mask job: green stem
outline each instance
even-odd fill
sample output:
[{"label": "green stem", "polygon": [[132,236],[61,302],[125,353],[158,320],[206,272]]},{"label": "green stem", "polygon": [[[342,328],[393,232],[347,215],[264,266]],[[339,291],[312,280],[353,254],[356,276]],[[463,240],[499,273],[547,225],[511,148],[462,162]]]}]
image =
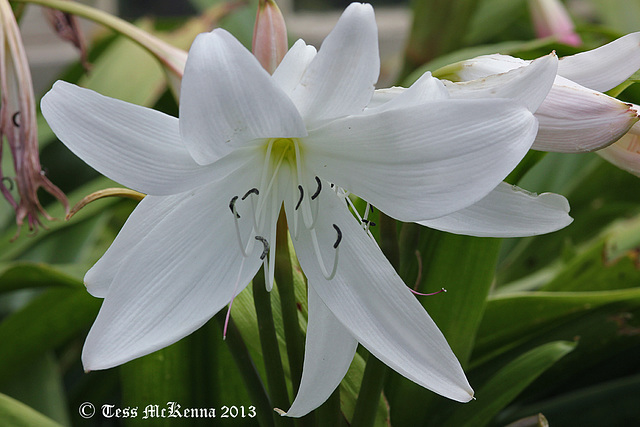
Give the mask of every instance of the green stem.
[{"label": "green stem", "polygon": [[387,366],[372,355],[370,353],[367,361],[366,366],[353,415],[351,422],[351,427],[366,427],[373,426],[377,412],[377,408],[387,372]]},{"label": "green stem", "polygon": [[[242,337],[240,332],[231,317],[227,326],[226,342],[242,377],[250,397],[252,403],[256,408],[256,416],[260,425],[264,427],[274,427],[273,407],[270,401],[264,386]],[[224,328],[225,320],[225,313],[222,311],[215,316],[221,328]]]},{"label": "green stem", "polygon": [[[278,341],[273,318],[271,303],[271,294],[266,291],[263,268],[253,279],[253,290],[254,304],[257,316],[262,353],[266,371],[268,387],[273,404],[276,408],[286,411],[290,405],[281,358]],[[293,419],[274,415],[276,425],[281,426],[293,426]]]},{"label": "green stem", "polygon": [[341,411],[340,392],[340,387],[338,387],[332,394],[316,411],[318,425],[323,426],[328,426],[341,427],[346,425],[346,421]]},{"label": "green stem", "polygon": [[280,298],[282,315],[292,386],[293,390],[297,391],[301,382],[304,348],[303,337],[299,323],[297,302],[295,297],[291,257],[289,250],[288,237],[286,218],[283,210],[279,217],[277,226],[275,272],[275,280],[278,287]]}]

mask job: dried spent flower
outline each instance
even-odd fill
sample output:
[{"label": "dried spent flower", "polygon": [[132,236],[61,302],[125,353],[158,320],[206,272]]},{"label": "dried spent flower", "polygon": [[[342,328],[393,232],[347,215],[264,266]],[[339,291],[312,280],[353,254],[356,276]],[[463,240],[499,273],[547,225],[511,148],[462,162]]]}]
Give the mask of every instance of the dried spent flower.
[{"label": "dried spent flower", "polygon": [[[31,232],[36,232],[39,226],[43,226],[40,215],[49,220],[53,219],[42,206],[38,198],[37,191],[41,187],[58,199],[68,212],[68,201],[64,193],[45,176],[39,161],[35,100],[31,77],[19,29],[11,8],[7,0],[0,0],[0,149],[6,138],[12,155],[15,178],[5,177],[0,165],[0,191],[15,210],[18,229],[14,239],[18,237],[25,219]],[[12,186],[9,182],[16,184],[18,196],[17,200],[12,193]]]}]

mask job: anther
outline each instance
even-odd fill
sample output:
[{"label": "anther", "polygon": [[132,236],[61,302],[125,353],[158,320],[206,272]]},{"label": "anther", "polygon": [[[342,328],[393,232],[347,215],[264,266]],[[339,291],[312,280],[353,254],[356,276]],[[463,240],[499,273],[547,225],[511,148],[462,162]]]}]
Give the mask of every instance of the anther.
[{"label": "anther", "polygon": [[367,219],[362,219],[362,222],[366,225],[370,226],[371,227],[376,226],[376,223]]},{"label": "anther", "polygon": [[421,293],[409,288],[410,291],[416,295],[423,296],[431,296],[436,295],[441,293],[445,293],[448,291],[444,288],[442,288],[439,291],[431,293]]},{"label": "anther", "polygon": [[260,260],[264,260],[264,259],[267,255],[269,253],[269,249],[270,247],[268,242],[264,237],[260,236],[255,236],[255,239],[261,242],[263,245],[264,246],[263,251],[260,256]]},{"label": "anther", "polygon": [[321,181],[318,176],[315,176],[315,179],[317,183],[317,189],[315,193],[311,196],[311,200],[315,200],[319,195],[322,189]]},{"label": "anther", "polygon": [[342,233],[339,227],[335,224],[333,224],[333,226],[337,233],[337,238],[333,246],[334,249],[337,249],[342,239]]},{"label": "anther", "polygon": [[245,193],[241,200],[245,200],[248,196],[252,194],[259,195],[259,191],[258,189],[254,187]]},{"label": "anther", "polygon": [[302,202],[304,195],[304,191],[302,185],[298,185],[299,193],[300,191],[300,196],[298,201],[295,207],[295,210],[298,210]]},{"label": "anther", "polygon": [[239,196],[234,196],[231,200],[229,204],[229,207],[231,211],[235,216],[235,218],[240,218],[240,216],[235,209],[235,204]]},{"label": "anther", "polygon": [[4,184],[6,181],[9,185],[8,186],[9,191],[13,191],[14,187],[14,181],[12,178],[8,177],[2,177],[1,182]]},{"label": "anther", "polygon": [[12,117],[12,121],[15,127],[20,127],[20,125],[18,121],[18,117],[20,116],[20,112],[18,111],[19,112],[15,112]]}]

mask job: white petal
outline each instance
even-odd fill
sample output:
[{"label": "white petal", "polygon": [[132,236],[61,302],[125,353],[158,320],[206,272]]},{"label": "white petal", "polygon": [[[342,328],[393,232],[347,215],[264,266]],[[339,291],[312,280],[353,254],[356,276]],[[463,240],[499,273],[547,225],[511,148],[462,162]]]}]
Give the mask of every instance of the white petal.
[{"label": "white petal", "polygon": [[[222,308],[249,283],[261,264],[260,256],[262,247],[256,244],[252,253],[245,258],[241,255],[229,202],[236,195],[257,180],[257,167],[237,172],[227,181],[207,185],[190,192],[164,197],[159,201],[154,201],[155,196],[149,196],[149,203],[155,203],[164,216],[158,219],[154,227],[144,224],[141,232],[129,225],[122,232],[135,234],[123,240],[134,241],[137,236],[141,240],[127,252],[106,294],[106,298],[85,343],[83,354],[83,363],[86,370],[106,369],[123,363],[169,345],[197,329]],[[237,202],[244,242],[248,241],[253,223],[248,205]],[[267,218],[268,225],[276,218]],[[138,217],[133,223],[141,223]]]},{"label": "white petal", "polygon": [[57,137],[73,152],[91,166],[108,177],[126,186],[148,194],[165,195],[185,191],[200,185],[212,171],[195,163],[181,142],[177,119],[157,111],[103,96],[95,92],[59,80],[42,99],[42,112]]},{"label": "white petal", "polygon": [[[339,261],[335,277],[331,280],[326,280],[320,269],[310,236],[310,231],[302,230],[298,239],[294,244],[300,264],[312,287],[335,316],[353,336],[377,358],[399,373],[422,386],[451,399],[463,402],[469,401],[473,394],[460,365],[444,337],[422,306],[410,292],[379,249],[345,207],[344,201],[329,190],[323,190],[318,198],[319,208],[316,230],[318,234],[318,245],[325,263],[333,263],[336,234],[332,224],[337,224],[343,234],[339,247]],[[291,204],[285,204],[289,222],[293,209]]]},{"label": "white petal", "polygon": [[[393,87],[380,89],[376,89],[370,101],[365,110],[374,109],[390,101],[399,95],[407,90],[407,88],[395,86]],[[448,92],[447,95],[448,98]]]},{"label": "white petal", "polygon": [[640,177],[640,125],[636,124],[631,128],[630,132],[623,136],[620,140],[604,149],[595,152],[614,165],[635,175]]},{"label": "white petal", "polygon": [[291,95],[295,87],[299,84],[302,77],[309,64],[317,53],[315,47],[308,45],[300,38],[291,48],[284,57],[280,64],[274,72],[272,76],[277,85],[288,95]]},{"label": "white petal", "polygon": [[301,417],[318,407],[327,400],[340,383],[347,372],[355,354],[358,342],[336,318],[316,293],[313,286],[308,286],[309,295],[308,299],[309,307],[308,322],[303,370],[301,383],[295,399],[291,407],[285,415],[293,417]]},{"label": "white petal", "polygon": [[610,43],[596,49],[561,58],[559,65],[558,74],[588,88],[603,92],[616,86],[640,69],[640,31],[622,37]]},{"label": "white petal", "polygon": [[377,30],[373,9],[369,4],[352,3],[344,12],[335,27],[324,41],[318,53],[310,63],[296,88],[292,92],[291,97],[309,126],[327,119],[358,113],[367,105],[373,93],[380,67],[378,47]]},{"label": "white petal", "polygon": [[507,55],[495,54],[490,55],[485,55],[461,62],[460,67],[456,74],[460,81],[468,81],[482,78],[490,75],[504,73],[513,69],[522,67],[528,64],[529,61],[527,61]]},{"label": "white petal", "polygon": [[484,198],[470,207],[436,219],[417,222],[422,225],[451,233],[482,237],[520,237],[537,235],[556,231],[570,224],[573,219],[568,215],[569,209],[569,203],[563,196],[551,193],[536,195],[506,183],[502,183]]},{"label": "white petal", "polygon": [[393,88],[385,90],[376,90],[372,99],[373,103],[370,102],[365,112],[367,114],[375,114],[393,109],[404,108],[427,103],[434,100],[449,99],[449,93],[441,81],[433,77],[430,72],[425,72],[413,85],[406,89],[402,88]]},{"label": "white petal", "polygon": [[217,29],[210,33],[200,34],[194,42],[189,54],[182,83],[180,103],[180,131],[187,148],[198,164],[209,164],[256,138],[299,137],[307,135],[302,120],[291,100],[275,83],[271,77],[260,65],[253,55],[225,30]]},{"label": "white petal", "polygon": [[555,54],[551,54],[531,62],[527,65],[504,73],[491,75],[478,79],[460,83],[445,82],[446,87],[449,91],[452,98],[510,98],[524,103],[530,111],[535,112],[544,100],[552,86],[556,77],[558,60]]},{"label": "white petal", "polygon": [[371,203],[392,217],[405,221],[417,221],[442,216],[469,206],[482,198],[497,186],[518,163],[529,149],[537,131],[537,121],[524,106],[505,99],[467,100],[460,99],[434,101],[427,104],[401,109],[397,109],[336,120],[312,132],[304,141],[304,158],[310,171],[326,180],[354,193]]},{"label": "white petal", "polygon": [[558,76],[552,89],[536,113],[539,123],[539,130],[533,148],[537,150],[571,153],[576,152],[593,151],[607,146],[621,137],[638,121],[637,112],[621,101],[579,85],[562,77]]}]

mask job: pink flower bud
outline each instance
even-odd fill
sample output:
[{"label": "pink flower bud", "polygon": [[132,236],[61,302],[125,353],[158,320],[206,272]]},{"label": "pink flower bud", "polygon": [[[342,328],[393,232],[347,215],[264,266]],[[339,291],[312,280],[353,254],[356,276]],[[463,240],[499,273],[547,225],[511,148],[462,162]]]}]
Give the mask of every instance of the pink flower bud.
[{"label": "pink flower bud", "polygon": [[252,48],[253,53],[260,63],[269,73],[273,73],[286,53],[288,48],[287,35],[286,27],[283,16],[274,0],[260,0],[254,30]]},{"label": "pink flower bud", "polygon": [[529,5],[537,37],[541,38],[550,36],[554,36],[562,43],[573,46],[578,46],[582,44],[581,38],[574,30],[574,25],[567,11],[563,5],[559,0],[530,0]]}]

